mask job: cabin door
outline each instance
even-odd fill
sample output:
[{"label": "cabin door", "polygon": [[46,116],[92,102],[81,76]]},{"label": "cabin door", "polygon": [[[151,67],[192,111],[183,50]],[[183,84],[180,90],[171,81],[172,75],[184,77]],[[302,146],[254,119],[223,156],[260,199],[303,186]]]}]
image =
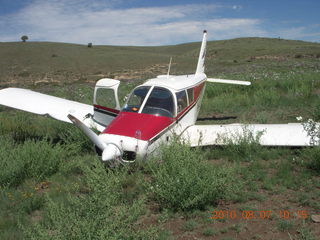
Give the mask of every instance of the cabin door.
[{"label": "cabin door", "polygon": [[120,111],[120,106],[118,98],[118,89],[120,82],[119,80],[105,78],[98,81],[95,87],[94,94],[94,114],[93,119],[99,124],[104,126],[108,126],[113,119],[117,116]]}]

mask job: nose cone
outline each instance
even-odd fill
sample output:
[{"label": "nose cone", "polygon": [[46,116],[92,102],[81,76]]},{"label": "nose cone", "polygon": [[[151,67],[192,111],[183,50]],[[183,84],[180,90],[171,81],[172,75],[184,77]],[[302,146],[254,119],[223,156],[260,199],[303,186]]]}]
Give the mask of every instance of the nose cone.
[{"label": "nose cone", "polygon": [[109,143],[103,151],[102,156],[102,161],[108,161],[116,159],[116,158],[121,156],[121,152],[118,146],[114,145],[116,144]]}]

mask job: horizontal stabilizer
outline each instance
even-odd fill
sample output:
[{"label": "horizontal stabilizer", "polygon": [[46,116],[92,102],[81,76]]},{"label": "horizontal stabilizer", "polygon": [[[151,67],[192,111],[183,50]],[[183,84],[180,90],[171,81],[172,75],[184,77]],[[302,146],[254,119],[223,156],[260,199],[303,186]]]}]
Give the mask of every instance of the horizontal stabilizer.
[{"label": "horizontal stabilizer", "polygon": [[208,82],[219,83],[231,84],[242,85],[251,85],[251,82],[247,81],[231,80],[220,79],[212,78],[207,78],[207,80]]},{"label": "horizontal stabilizer", "polygon": [[240,141],[244,140],[249,142],[256,141],[265,146],[306,146],[310,146],[310,137],[304,129],[302,123],[289,123],[287,124],[237,124],[215,125],[195,125],[191,126],[184,131],[181,136],[182,140],[191,144],[191,146],[225,145],[232,143],[236,144]]}]

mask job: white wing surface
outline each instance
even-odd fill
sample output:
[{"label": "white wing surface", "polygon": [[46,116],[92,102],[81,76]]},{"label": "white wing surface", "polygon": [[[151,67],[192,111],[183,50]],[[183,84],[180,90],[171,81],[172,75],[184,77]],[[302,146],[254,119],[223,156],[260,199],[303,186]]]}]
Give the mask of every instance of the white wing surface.
[{"label": "white wing surface", "polygon": [[223,145],[225,145],[231,142],[237,143],[243,139],[250,141],[257,139],[261,145],[270,146],[310,146],[310,138],[301,123],[289,123],[287,124],[237,124],[215,125],[194,125],[189,127],[182,133],[181,137],[184,141],[188,142],[193,146]]},{"label": "white wing surface", "polygon": [[216,83],[234,84],[239,85],[247,85],[247,86],[251,85],[251,82],[247,81],[233,80],[220,79],[212,78],[207,78],[208,83],[209,82]]},{"label": "white wing surface", "polygon": [[[0,90],[0,104],[6,106],[25,111],[41,115],[46,115],[58,120],[71,123],[70,119],[67,117],[70,113],[75,116],[79,119],[83,120],[87,114],[93,114],[93,106],[77,102],[43,94],[29,90],[17,88],[8,88]],[[92,125],[92,121],[85,121],[86,125],[90,127],[96,127]]]}]

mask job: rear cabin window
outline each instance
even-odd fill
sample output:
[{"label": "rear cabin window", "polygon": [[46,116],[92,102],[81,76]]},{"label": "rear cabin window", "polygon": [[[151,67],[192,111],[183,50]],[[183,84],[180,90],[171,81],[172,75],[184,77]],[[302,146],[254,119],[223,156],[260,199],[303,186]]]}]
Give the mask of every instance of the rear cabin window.
[{"label": "rear cabin window", "polygon": [[179,113],[185,109],[188,105],[187,99],[187,95],[185,90],[181,91],[177,93],[176,92],[177,101],[177,105],[178,107],[177,112]]},{"label": "rear cabin window", "polygon": [[187,90],[189,102],[190,105],[194,100],[194,92],[193,88],[191,88]]}]

